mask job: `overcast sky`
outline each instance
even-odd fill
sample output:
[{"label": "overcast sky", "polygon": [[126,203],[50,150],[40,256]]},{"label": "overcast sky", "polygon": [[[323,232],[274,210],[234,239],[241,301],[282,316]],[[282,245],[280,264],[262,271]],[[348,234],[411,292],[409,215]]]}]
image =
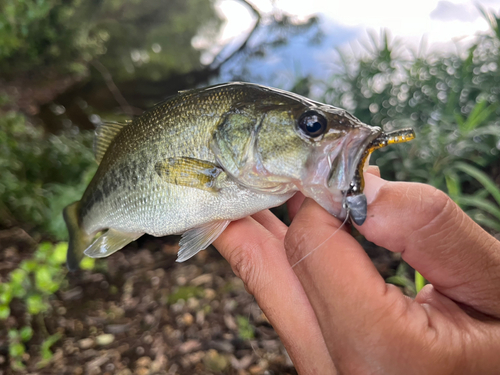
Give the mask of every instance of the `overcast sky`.
[{"label": "overcast sky", "polygon": [[[374,31],[377,35],[384,29],[389,30],[393,38],[397,38],[405,46],[417,51],[424,37],[426,48],[424,52],[465,50],[476,33],[488,30],[489,26],[477,8],[477,6],[500,13],[500,0],[412,0],[248,0],[264,13],[273,11],[273,7],[300,18],[306,18],[314,14],[320,16],[320,25],[326,36],[320,45],[311,45],[308,38],[298,36],[288,45],[278,49],[263,62],[259,61],[249,61],[249,66],[256,75],[252,80],[265,84],[270,82],[281,87],[288,88],[286,82],[291,81],[293,77],[309,75],[324,77],[335,68],[334,63],[335,47],[348,48],[358,52],[363,50],[359,41],[368,39],[368,31]],[[216,8],[225,21],[219,39],[219,46],[228,43],[238,45],[252,27],[255,21],[252,14],[239,0],[217,0]],[[214,46],[212,40],[207,40],[205,45],[199,41],[192,43],[203,49],[209,47],[212,53],[206,53],[202,58],[207,64],[220,49]],[[222,76],[222,80],[231,78]]]},{"label": "overcast sky", "polygon": [[[448,43],[454,39],[473,36],[477,31],[483,31],[488,29],[488,25],[477,9],[477,4],[485,8],[500,12],[500,0],[417,0],[410,1],[398,0],[262,0],[251,0],[251,2],[264,12],[271,11],[273,6],[293,15],[304,17],[314,14],[321,15],[324,21],[324,27],[328,29],[329,24],[333,27],[344,26],[357,29],[359,37],[366,34],[365,30],[372,30],[389,29],[394,36],[416,43],[425,35],[430,43],[444,42]],[[253,22],[252,17],[242,4],[234,0],[218,0],[217,7],[227,20],[223,30],[222,39],[227,40],[250,28]]]}]

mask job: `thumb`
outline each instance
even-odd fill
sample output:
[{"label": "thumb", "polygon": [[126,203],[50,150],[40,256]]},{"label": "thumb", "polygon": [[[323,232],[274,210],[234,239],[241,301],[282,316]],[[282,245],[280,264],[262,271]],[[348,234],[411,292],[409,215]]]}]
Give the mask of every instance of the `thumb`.
[{"label": "thumb", "polygon": [[443,192],[431,186],[417,183],[388,182],[372,175],[366,175],[366,186],[365,193],[369,204],[366,222],[357,229],[369,240],[392,251],[401,253],[404,260],[431,282],[438,291],[456,301],[469,305],[482,312],[500,318],[500,242],[486,232],[471,219]]}]

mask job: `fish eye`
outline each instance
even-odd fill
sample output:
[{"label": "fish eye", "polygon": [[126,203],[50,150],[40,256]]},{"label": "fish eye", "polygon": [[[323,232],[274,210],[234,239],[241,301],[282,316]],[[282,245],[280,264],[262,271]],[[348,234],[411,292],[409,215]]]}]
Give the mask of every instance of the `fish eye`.
[{"label": "fish eye", "polygon": [[315,111],[307,111],[301,115],[298,121],[298,125],[301,130],[306,136],[311,138],[315,138],[321,135],[326,131],[327,127],[327,122],[326,118],[322,115]]}]

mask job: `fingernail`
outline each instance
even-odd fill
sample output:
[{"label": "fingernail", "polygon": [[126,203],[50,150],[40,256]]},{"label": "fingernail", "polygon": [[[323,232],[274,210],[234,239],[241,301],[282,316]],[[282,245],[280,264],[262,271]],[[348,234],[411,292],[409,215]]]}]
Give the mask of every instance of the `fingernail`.
[{"label": "fingernail", "polygon": [[381,187],[388,183],[388,182],[372,174],[365,174],[365,187],[363,193],[365,194],[367,201],[368,205],[372,203],[376,198]]}]

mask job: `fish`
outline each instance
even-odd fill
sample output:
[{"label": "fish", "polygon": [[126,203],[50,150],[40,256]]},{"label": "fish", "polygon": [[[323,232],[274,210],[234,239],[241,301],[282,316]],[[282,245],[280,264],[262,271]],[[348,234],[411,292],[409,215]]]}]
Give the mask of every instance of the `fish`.
[{"label": "fish", "polygon": [[80,200],[67,206],[63,212],[69,235],[67,265],[70,270],[77,269],[84,254],[93,258],[107,257],[143,235],[161,236],[181,234],[177,262],[185,261],[207,247],[222,233],[229,223],[265,209],[281,205],[299,191],[313,199],[331,214],[341,219],[347,217],[360,226],[366,218],[367,204],[363,193],[364,185],[363,172],[373,151],[390,144],[408,141],[416,137],[412,129],[404,129],[385,134],[380,127],[366,125],[344,109],[321,103],[287,91],[244,82],[232,82],[199,89],[182,91],[126,123],[104,122],[96,128],[94,150],[99,167]]}]

